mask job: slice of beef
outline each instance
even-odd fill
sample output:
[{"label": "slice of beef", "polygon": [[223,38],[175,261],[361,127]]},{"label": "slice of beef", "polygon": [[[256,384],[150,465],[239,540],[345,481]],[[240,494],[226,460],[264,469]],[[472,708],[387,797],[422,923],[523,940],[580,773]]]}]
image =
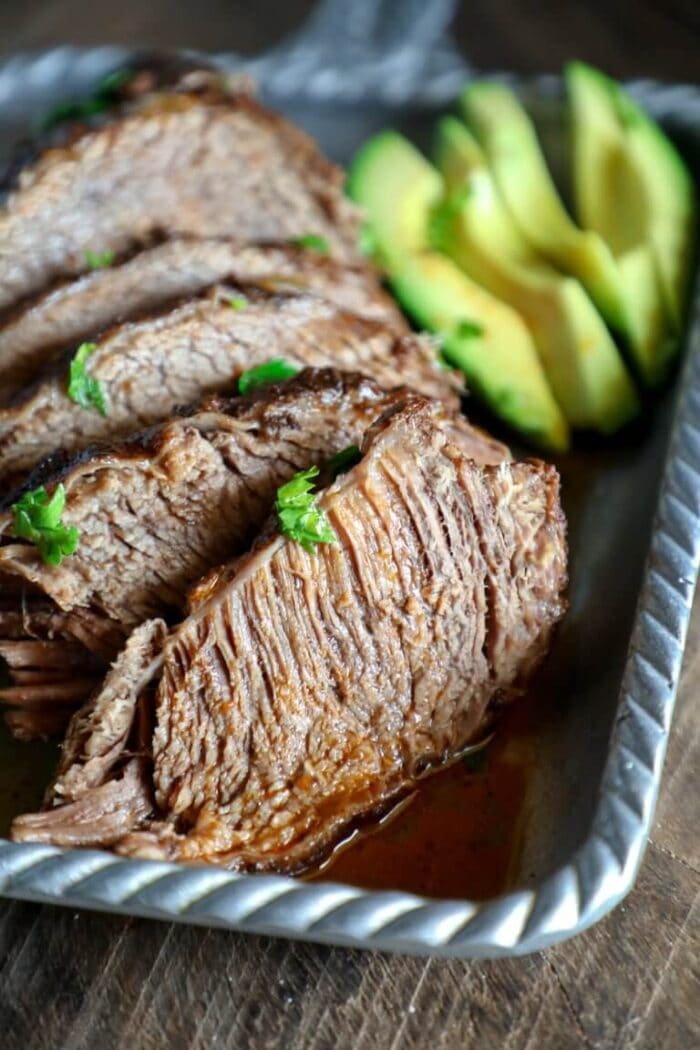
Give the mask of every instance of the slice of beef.
[{"label": "slice of beef", "polygon": [[[117,651],[129,629],[149,616],[182,611],[187,588],[206,571],[244,549],[269,512],[276,489],[296,471],[323,462],[336,451],[361,442],[366,429],[382,413],[406,396],[405,387],[388,392],[362,376],[329,369],[307,369],[293,380],[259,390],[251,396],[228,399],[212,397],[191,412],[117,445],[81,454],[58,469],[49,460],[28,484],[44,484],[50,493],[60,480],[67,494],[63,522],[77,527],[81,538],[76,552],[58,567],[45,566],[35,545],[13,536],[12,510],[0,511],[0,570],[6,591],[14,584],[13,606],[24,606],[24,616],[14,613],[15,627],[0,614],[0,657],[7,648],[10,686],[0,690],[0,703],[34,707],[83,701],[96,685],[94,678],[76,677],[67,646],[65,664],[61,667],[62,642],[22,640],[61,637],[78,638],[88,649],[83,662],[94,669]],[[477,462],[497,462],[509,455],[505,447],[444,408],[445,425],[454,428]],[[47,619],[47,599],[62,611]],[[22,736],[30,736],[29,715],[21,723]],[[32,594],[24,596],[17,584],[31,587]],[[42,736],[46,719],[39,718]]]},{"label": "slice of beef", "polygon": [[[59,647],[62,640],[78,641],[91,653],[103,661],[110,658],[123,641],[123,630],[99,613],[85,608],[76,608],[67,612],[61,610],[50,600],[24,581],[21,576],[0,575],[0,592],[3,596],[0,605],[0,640],[8,641],[54,640]],[[22,585],[17,590],[16,584]]]},{"label": "slice of beef", "polygon": [[[406,398],[406,387],[387,391],[362,375],[329,369],[306,369],[290,381],[262,388],[250,396],[227,399],[212,397],[193,411],[114,446],[78,456],[61,470],[45,468],[28,482],[31,487],[40,481],[51,491],[60,480],[67,496],[63,522],[79,530],[79,548],[59,566],[45,566],[34,543],[14,537],[12,509],[0,513],[0,572],[25,580],[66,612],[82,608],[107,617],[126,631],[146,618],[181,609],[187,588],[207,571],[243,550],[267,518],[277,488],[298,470],[325,462],[332,454],[362,441],[366,429],[384,412]],[[471,455],[480,461],[497,462],[507,457],[508,450],[441,406],[445,418],[471,445]]]},{"label": "slice of beef", "polygon": [[150,782],[147,763],[140,759],[133,759],[125,763],[116,776],[85,795],[77,801],[55,809],[18,817],[15,823],[18,840],[47,841],[66,847],[84,847],[97,842],[106,847],[121,840],[129,830],[147,818],[153,807],[150,795]]},{"label": "slice of beef", "polygon": [[[25,597],[22,589],[10,585],[22,582],[9,576],[0,576],[0,592],[3,596],[0,612],[0,637],[5,640],[15,641],[36,639],[45,640],[70,638],[70,633],[66,628],[66,616],[50,601],[39,601]],[[6,598],[6,590],[11,592]]]},{"label": "slice of beef", "polygon": [[342,194],[343,172],[324,158],[311,138],[243,92],[227,88],[223,77],[203,74],[170,89],[148,93],[114,111],[102,126],[74,129],[66,145],[49,148],[21,172],[0,216],[0,309],[50,285],[55,279],[87,271],[86,252],[123,252],[160,234],[235,237],[241,241],[286,240],[313,234],[324,238],[335,257],[357,261],[358,212]]},{"label": "slice of beef", "polygon": [[139,750],[142,743],[137,709],[160,661],[167,630],[163,621],[155,620],[136,628],[105,679],[104,684],[88,704],[73,716],[64,743],[55,780],[47,795],[48,812],[17,818],[18,835],[38,840],[47,840],[69,846],[86,845],[98,841],[106,846],[120,838],[153,810],[151,778],[146,775],[146,762],[125,749],[129,739]]},{"label": "slice of beef", "polygon": [[106,677],[103,686],[86,706],[74,715],[64,742],[55,780],[52,786],[49,800],[52,805],[68,801],[76,801],[90,789],[103,784],[117,762],[121,760],[135,724],[138,704],[161,662],[162,651],[167,635],[167,627],[162,620],[152,620],[136,628]]},{"label": "slice of beef", "polygon": [[[551,634],[565,607],[566,545],[557,471],[538,461],[477,465],[437,406],[415,396],[386,414],[366,437],[362,462],[332,484],[319,498],[338,539],[310,550],[273,533],[198,591],[189,617],[172,633],[162,651],[162,667],[154,659],[148,667],[158,681],[152,742],[154,818],[127,799],[117,818],[108,786],[124,776],[133,748],[116,759],[107,739],[97,749],[111,756],[96,785],[82,781],[78,801],[14,822],[13,838],[64,841],[73,833],[85,844],[111,844],[120,854],[185,860],[206,859],[237,869],[295,871],[327,851],[359,817],[380,810],[408,789],[427,768],[458,753],[490,720],[490,704],[516,693],[547,650]],[[104,838],[92,815],[106,794],[109,821]],[[135,688],[111,681],[128,709]],[[118,840],[111,830],[116,822],[123,832],[131,819],[131,830]],[[99,731],[92,712],[91,733]]]},{"label": "slice of beef", "polygon": [[[397,335],[395,329],[379,322],[362,319],[310,294],[274,294],[247,286],[216,285],[201,296],[146,319],[117,326],[98,339],[85,368],[101,384],[107,403],[107,415],[75,403],[67,394],[67,366],[45,376],[16,403],[0,411],[0,480],[20,477],[59,445],[66,451],[79,450],[95,442],[121,436],[170,416],[177,405],[192,402],[208,392],[232,389],[241,371],[280,356],[299,366],[332,366],[364,372],[388,388],[401,381],[431,395],[442,396],[456,404],[452,376],[437,363],[432,344],[414,335]],[[245,309],[233,308],[230,301],[246,297]]]},{"label": "slice of beef", "polygon": [[373,272],[366,267],[343,265],[312,250],[282,245],[246,245],[221,239],[178,238],[147,248],[113,267],[95,270],[73,281],[66,281],[18,309],[0,329],[0,393],[5,400],[36,375],[37,370],[65,347],[80,343],[117,322],[137,317],[174,299],[189,296],[226,277],[255,284],[267,283],[267,288],[309,290],[359,316],[386,321],[400,331],[408,330],[395,303],[381,288]]},{"label": "slice of beef", "polygon": [[12,736],[19,741],[28,742],[39,740],[47,741],[62,734],[65,730],[74,711],[74,707],[52,704],[44,706],[36,706],[30,709],[24,708],[13,708],[5,713],[4,720]]}]

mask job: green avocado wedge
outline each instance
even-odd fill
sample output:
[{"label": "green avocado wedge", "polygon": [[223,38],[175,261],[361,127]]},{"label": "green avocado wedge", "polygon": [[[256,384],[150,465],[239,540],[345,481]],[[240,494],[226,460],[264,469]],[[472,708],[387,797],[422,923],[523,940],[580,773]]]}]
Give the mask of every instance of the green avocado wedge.
[{"label": "green avocado wedge", "polygon": [[396,270],[391,279],[391,287],[402,306],[418,325],[440,336],[443,356],[447,363],[463,372],[470,388],[506,423],[538,447],[553,451],[566,451],[570,444],[569,427],[553,395],[530,335],[524,323],[515,311],[478,286],[447,258],[438,252],[426,251],[409,258]]},{"label": "green avocado wedge", "polygon": [[553,395],[528,330],[515,311],[478,286],[444,255],[427,249],[430,215],[445,191],[442,177],[412,144],[396,132],[386,131],[367,142],[353,159],[348,178],[348,194],[364,208],[375,260],[385,270],[394,293],[414,322],[440,336],[445,362],[461,370],[476,394],[508,425],[545,450],[562,451],[569,447],[569,427]]},{"label": "green avocado wedge", "polygon": [[500,193],[520,231],[534,248],[562,270],[580,281],[609,325],[626,337],[629,330],[627,311],[621,277],[610,248],[597,232],[581,230],[567,213],[549,171],[532,121],[512,90],[497,82],[477,81],[467,86],[460,95],[459,109],[483,150]]},{"label": "green avocado wedge", "polygon": [[514,222],[499,193],[481,148],[463,123],[455,118],[445,117],[437,125],[436,159],[447,185],[448,197],[434,214],[431,232],[433,246],[449,255],[472,279],[516,309],[528,326],[556,398],[572,426],[608,434],[616,431],[640,411],[636,390],[608,330],[578,280],[562,274],[531,247]]},{"label": "green avocado wedge", "polygon": [[365,209],[366,229],[375,262],[389,274],[407,257],[423,250],[427,243],[429,214],[443,196],[444,186],[441,176],[413,145],[399,133],[389,130],[379,133],[365,143],[355,155],[349,169],[346,187],[348,196]]},{"label": "green avocado wedge", "polygon": [[600,234],[609,243],[623,276],[628,302],[633,305],[631,344],[641,376],[650,387],[662,381],[678,351],[692,261],[695,220],[695,194],[692,179],[678,152],[658,126],[615,81],[582,62],[571,62],[565,70],[572,125],[574,193],[578,217],[583,226]]}]

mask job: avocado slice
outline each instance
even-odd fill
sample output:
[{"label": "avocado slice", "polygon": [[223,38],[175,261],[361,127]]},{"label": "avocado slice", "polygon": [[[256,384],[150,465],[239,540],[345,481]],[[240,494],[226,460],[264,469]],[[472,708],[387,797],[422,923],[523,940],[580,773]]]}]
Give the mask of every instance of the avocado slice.
[{"label": "avocado slice", "polygon": [[454,263],[440,253],[427,250],[429,221],[432,209],[444,194],[443,178],[412,144],[396,132],[386,131],[374,137],[359,150],[352,163],[347,184],[349,195],[366,210],[375,260],[384,268],[393,291],[405,309],[419,325],[441,336],[444,360],[462,371],[469,383],[498,417],[542,447],[554,450],[565,450],[569,443],[569,427],[554,398],[528,330],[516,312],[471,281]]},{"label": "avocado slice", "polygon": [[580,281],[608,323],[625,336],[628,332],[627,309],[620,275],[610,248],[598,233],[582,230],[572,221],[563,204],[550,174],[531,119],[513,92],[503,84],[478,80],[466,87],[459,98],[460,110],[483,150],[498,188],[516,224],[529,243],[554,264]]},{"label": "avocado slice", "polygon": [[516,312],[474,283],[446,257],[437,252],[425,251],[407,259],[392,275],[391,286],[400,303],[418,324],[440,336],[443,356],[447,363],[462,371],[473,391],[480,396],[496,415],[539,447],[555,451],[566,451],[570,442],[568,425],[553,395],[528,330]]},{"label": "avocado slice", "polygon": [[348,195],[365,209],[373,257],[379,266],[389,273],[409,255],[422,251],[427,243],[427,228],[430,211],[442,199],[444,188],[441,176],[413,145],[398,132],[386,129],[367,141],[354,156],[348,174],[346,189]]},{"label": "avocado slice", "polygon": [[447,117],[439,122],[436,152],[438,166],[447,181],[448,198],[435,212],[431,231],[434,246],[452,257],[468,275],[515,308],[528,325],[556,397],[571,425],[611,434],[638,413],[639,404],[635,388],[607,328],[577,279],[564,275],[536,253],[518,229],[501,198],[480,147],[461,120]]},{"label": "avocado slice", "polygon": [[631,343],[642,375],[651,386],[663,379],[678,348],[683,319],[692,260],[695,217],[695,194],[692,179],[679,153],[656,124],[614,80],[579,61],[568,65],[566,75],[572,117],[574,193],[580,222],[606,239],[618,261],[628,292],[628,299],[633,302]]}]

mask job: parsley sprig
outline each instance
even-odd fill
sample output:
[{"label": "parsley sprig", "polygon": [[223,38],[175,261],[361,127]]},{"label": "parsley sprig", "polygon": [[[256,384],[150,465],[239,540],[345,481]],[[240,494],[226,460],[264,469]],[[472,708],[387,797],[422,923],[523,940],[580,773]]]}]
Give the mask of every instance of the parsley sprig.
[{"label": "parsley sprig", "polygon": [[372,227],[366,221],[361,224],[358,236],[358,249],[362,254],[371,258],[378,256],[379,247],[377,238]]},{"label": "parsley sprig", "polygon": [[59,566],[64,558],[75,552],[80,539],[77,527],[62,525],[61,518],[65,505],[65,492],[63,484],[58,484],[50,498],[43,486],[25,493],[12,507],[14,517],[13,530],[15,536],[29,540],[37,546],[45,564]]},{"label": "parsley sprig", "polygon": [[241,395],[248,395],[261,386],[286,380],[298,374],[298,369],[283,359],[274,359],[270,361],[245,371],[240,375],[238,383],[238,390]]},{"label": "parsley sprig", "polygon": [[107,416],[107,407],[104,391],[99,381],[88,373],[86,367],[87,358],[96,348],[96,343],[82,343],[70,364],[67,392],[70,399],[81,406],[87,408],[94,408],[103,416]]},{"label": "parsley sprig", "polygon": [[361,460],[362,456],[361,451],[357,445],[351,445],[331,456],[327,462],[326,467],[334,480],[339,475],[346,472],[356,465]]},{"label": "parsley sprig", "polygon": [[478,338],[484,335],[484,327],[477,322],[467,319],[465,319],[458,322],[455,328],[455,335],[461,339]]},{"label": "parsley sprig", "polygon": [[306,248],[326,255],[330,253],[330,247],[327,239],[320,235],[312,233],[309,233],[298,237],[294,239],[293,243],[299,247]]},{"label": "parsley sprig", "polygon": [[275,506],[281,530],[283,534],[299,543],[308,551],[312,551],[316,544],[334,542],[337,538],[324,512],[317,504],[316,499],[312,492],[314,485],[312,479],[319,475],[319,467],[314,466],[295,474],[291,480],[278,489]]},{"label": "parsley sprig", "polygon": [[97,270],[110,267],[114,263],[115,253],[111,250],[106,250],[100,253],[89,249],[84,252],[87,266],[91,270]]},{"label": "parsley sprig", "polygon": [[87,121],[94,116],[104,112],[116,105],[121,99],[121,90],[133,77],[132,70],[124,68],[116,71],[104,77],[100,82],[92,95],[80,101],[71,101],[59,104],[45,115],[40,124],[40,131],[46,132],[61,124],[72,121]]}]

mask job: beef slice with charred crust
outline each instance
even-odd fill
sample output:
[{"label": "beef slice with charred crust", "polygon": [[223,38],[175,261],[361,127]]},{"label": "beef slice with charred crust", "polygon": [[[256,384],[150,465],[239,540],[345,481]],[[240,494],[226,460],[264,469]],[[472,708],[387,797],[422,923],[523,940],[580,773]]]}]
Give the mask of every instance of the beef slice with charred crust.
[{"label": "beef slice with charred crust", "polygon": [[[308,368],[288,382],[265,387],[250,396],[227,399],[213,397],[193,411],[118,445],[77,457],[60,471],[43,470],[28,485],[44,484],[50,493],[60,480],[67,496],[62,522],[79,530],[80,542],[75,552],[58,566],[44,565],[36,545],[13,536],[13,515],[9,508],[0,514],[0,572],[26,580],[65,611],[86,607],[128,630],[145,618],[181,608],[187,588],[199,577],[243,549],[268,516],[277,488],[298,470],[323,463],[334,453],[361,442],[365,432],[378,416],[407,397],[405,387],[388,392],[360,374]],[[508,455],[506,447],[475,430],[461,417],[453,416],[451,425],[472,438],[474,458],[495,462]]]},{"label": "beef slice with charred crust", "polygon": [[[161,620],[152,620],[136,628],[106,677],[103,686],[87,704],[73,716],[65,738],[55,780],[46,796],[46,812],[19,817],[15,823],[17,836],[49,841],[65,846],[81,846],[97,842],[106,846],[118,840],[153,811],[152,782],[144,756],[132,753],[142,751],[141,728],[138,724],[138,708],[154,674],[154,667],[160,659],[168,629]],[[127,753],[127,743],[133,746]]]},{"label": "beef slice with charred crust", "polygon": [[311,138],[282,118],[270,112],[248,94],[226,89],[223,78],[204,76],[198,89],[194,90],[192,76],[171,89],[149,93],[117,108],[101,126],[74,128],[67,144],[49,148],[23,169],[0,214],[0,310],[46,287],[58,278],[83,273],[89,268],[85,252],[125,251],[162,233],[190,236],[232,236],[242,241],[285,240],[312,234],[324,237],[332,254],[346,261],[357,261],[358,212],[342,194],[343,172],[323,157]]},{"label": "beef slice with charred crust", "polygon": [[368,267],[343,265],[314,251],[287,245],[247,245],[221,239],[177,238],[145,249],[115,266],[90,272],[74,280],[65,281],[16,310],[0,329],[0,397],[7,399],[34,376],[38,370],[67,346],[76,345],[117,322],[134,318],[174,299],[190,295],[226,277],[257,284],[265,282],[268,288],[308,290],[359,316],[385,321],[399,331],[408,331],[396,305],[381,288],[374,273]]},{"label": "beef slice with charred crust", "polygon": [[[202,295],[144,320],[122,324],[102,335],[86,362],[86,371],[100,383],[106,400],[106,416],[92,407],[83,407],[69,398],[67,365],[45,375],[17,401],[0,412],[0,477],[8,481],[22,476],[58,446],[68,452],[129,433],[170,416],[177,405],[195,401],[207,392],[233,389],[237,377],[244,370],[281,356],[299,367],[333,366],[365,373],[387,388],[402,382],[432,396],[441,396],[456,405],[452,375],[439,367],[432,344],[413,334],[399,335],[394,328],[353,315],[311,294],[277,294],[231,284],[215,286]],[[244,309],[231,307],[231,300],[246,296]]]},{"label": "beef slice with charred crust", "polygon": [[[453,756],[485,726],[491,701],[515,692],[547,650],[551,633],[565,608],[566,543],[556,470],[538,461],[477,465],[440,409],[416,396],[387,414],[372,428],[361,463],[330,486],[319,498],[338,539],[308,551],[290,539],[273,534],[194,594],[192,613],[170,636],[164,647],[156,700],[152,748],[155,819],[136,817],[129,834],[111,844],[121,854],[189,860],[206,859],[238,869],[296,871],[329,849],[359,817],[378,810],[409,788],[426,765]],[[51,824],[66,835],[65,815],[60,807],[37,818],[20,818],[13,827],[13,837],[53,841]],[[80,800],[89,810],[92,788]]]},{"label": "beef slice with charred crust", "polygon": [[167,627],[162,620],[151,620],[135,629],[107,675],[102,686],[93,699],[74,716],[63,744],[61,757],[50,795],[51,804],[77,800],[89,789],[104,783],[117,761],[123,759],[123,753],[133,728],[139,700],[154,676],[154,665],[159,662],[167,634]]},{"label": "beef slice with charred crust", "polygon": [[[198,576],[240,551],[267,517],[276,489],[297,470],[321,463],[348,445],[360,443],[369,424],[407,394],[403,388],[388,392],[358,374],[308,369],[291,381],[263,388],[251,396],[228,399],[211,397],[194,410],[119,444],[76,455],[60,466],[49,459],[28,482],[29,489],[42,483],[50,493],[60,481],[67,493],[63,522],[79,529],[79,548],[59,566],[45,566],[35,545],[13,536],[13,515],[8,505],[18,494],[9,497],[0,516],[0,590],[7,592],[10,609],[0,615],[0,655],[10,652],[9,685],[0,690],[0,702],[23,707],[24,715],[11,714],[12,727],[24,738],[46,734],[49,725],[61,725],[55,716],[48,721],[46,707],[84,700],[97,684],[90,669],[78,680],[68,658],[62,666],[63,642],[49,640],[56,635],[80,640],[89,650],[82,663],[90,668],[93,653],[103,662],[117,652],[128,630],[150,615],[182,611],[187,588]],[[497,462],[509,455],[505,447],[444,408],[445,417],[479,462]]]}]

